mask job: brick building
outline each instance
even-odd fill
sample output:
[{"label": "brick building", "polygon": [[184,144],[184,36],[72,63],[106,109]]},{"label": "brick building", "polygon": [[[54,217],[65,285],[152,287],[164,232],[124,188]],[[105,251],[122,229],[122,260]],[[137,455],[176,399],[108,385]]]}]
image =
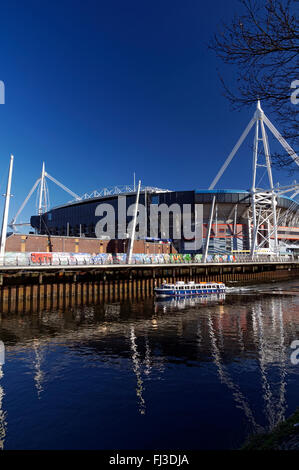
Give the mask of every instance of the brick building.
[{"label": "brick building", "polygon": [[[126,253],[128,248],[128,240],[105,240],[94,238],[80,237],[55,236],[24,234],[13,234],[7,237],[6,244],[6,252],[60,252],[83,253]],[[134,253],[157,254],[168,254],[177,252],[171,243],[152,242],[144,240],[135,240],[134,245]]]}]

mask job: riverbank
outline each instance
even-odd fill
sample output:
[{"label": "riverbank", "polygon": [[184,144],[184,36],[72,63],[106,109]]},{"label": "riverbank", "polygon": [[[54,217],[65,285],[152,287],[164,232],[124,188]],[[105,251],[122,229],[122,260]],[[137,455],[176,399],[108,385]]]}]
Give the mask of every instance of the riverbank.
[{"label": "riverbank", "polygon": [[299,450],[299,407],[295,413],[286,420],[278,425],[272,432],[255,435],[250,437],[241,449],[242,450]]}]

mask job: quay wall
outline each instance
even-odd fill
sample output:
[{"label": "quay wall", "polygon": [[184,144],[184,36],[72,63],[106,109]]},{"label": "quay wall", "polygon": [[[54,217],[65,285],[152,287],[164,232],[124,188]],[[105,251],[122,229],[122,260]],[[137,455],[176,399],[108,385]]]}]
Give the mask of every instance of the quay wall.
[{"label": "quay wall", "polygon": [[139,298],[144,298],[153,294],[154,288],[164,280],[168,282],[185,281],[192,280],[196,282],[212,281],[223,282],[229,285],[245,284],[287,280],[299,278],[299,263],[289,263],[279,264],[275,263],[263,264],[249,263],[245,265],[228,264],[224,265],[195,265],[141,266],[105,266],[56,267],[42,267],[31,269],[2,269],[0,276],[0,315],[11,312],[31,312],[59,308],[65,309],[77,305],[99,302],[118,302],[126,299]]}]

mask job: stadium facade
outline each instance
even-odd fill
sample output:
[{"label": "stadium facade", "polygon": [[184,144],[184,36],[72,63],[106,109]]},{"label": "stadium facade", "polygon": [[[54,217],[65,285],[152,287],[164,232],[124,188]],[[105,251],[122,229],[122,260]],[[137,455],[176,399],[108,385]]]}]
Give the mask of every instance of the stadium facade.
[{"label": "stadium facade", "polygon": [[[203,253],[204,262],[208,254],[227,254],[235,252],[249,253],[252,260],[258,254],[276,255],[292,253],[299,254],[299,203],[294,199],[299,193],[299,183],[296,182],[283,186],[273,181],[271,157],[267,131],[279,142],[295,164],[299,167],[299,157],[264,113],[258,100],[255,112],[232,150],[217,173],[207,190],[170,191],[152,187],[142,188],[139,199],[136,238],[172,241],[177,251]],[[131,223],[136,209],[132,210],[140,192],[127,186],[122,189],[96,191],[90,195],[78,196],[46,172],[44,163],[41,176],[35,183],[10,225],[14,229],[17,225],[16,220],[36,188],[39,188],[38,216],[32,216],[30,222],[37,234],[65,236],[122,239],[129,238],[134,231],[136,219]],[[250,190],[225,190],[215,189],[219,181],[251,130],[255,130],[254,139]],[[73,196],[75,201],[49,210],[46,177]],[[151,229],[155,221],[155,230]],[[105,223],[107,230],[105,236]]]},{"label": "stadium facade", "polygon": [[[159,217],[158,238],[162,240],[166,238],[172,240],[177,250],[182,253],[190,251],[203,252],[208,241],[208,253],[216,253],[249,252],[251,248],[252,232],[253,228],[252,219],[252,197],[250,191],[234,190],[203,190],[171,191],[152,188],[141,188],[139,203],[145,206],[146,214],[146,232],[142,235],[150,239],[150,214],[151,206],[160,206],[164,204],[170,209],[173,204],[177,204],[183,211],[183,206],[189,205],[192,232],[195,232],[196,224],[200,223],[201,227],[200,234],[201,242],[194,250],[186,249],[186,243],[192,239],[183,236],[179,239],[175,238],[177,226],[183,221],[169,210],[169,230],[165,230],[163,219]],[[109,204],[114,208],[116,226],[120,223],[119,202],[119,196],[125,196],[125,231],[129,232],[128,225],[132,220],[132,215],[127,215],[128,208],[136,203],[136,193],[135,189],[118,194],[97,195],[56,207],[40,215],[32,216],[30,222],[37,234],[84,237],[96,237],[96,227],[101,217],[96,215],[98,206],[104,204]],[[278,247],[281,254],[289,252],[298,253],[299,245],[299,204],[294,200],[285,196],[278,196],[276,202],[277,235]],[[264,250],[271,252],[271,246],[274,237],[265,225],[265,237]],[[196,208],[199,204],[202,208],[202,216],[200,221],[196,220]],[[263,232],[259,231],[259,237],[263,237]],[[119,238],[116,230],[115,239]],[[140,238],[138,234],[138,229],[135,237]]]}]

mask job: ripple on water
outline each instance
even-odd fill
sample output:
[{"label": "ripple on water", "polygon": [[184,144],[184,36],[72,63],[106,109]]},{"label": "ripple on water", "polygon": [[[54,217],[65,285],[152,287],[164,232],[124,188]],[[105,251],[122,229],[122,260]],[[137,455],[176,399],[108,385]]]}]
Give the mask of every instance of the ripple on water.
[{"label": "ripple on water", "polygon": [[152,298],[139,301],[82,306],[70,309],[66,312],[41,312],[23,317],[10,314],[1,318],[0,337],[6,345],[6,363],[1,367],[0,382],[0,445],[5,449],[38,448],[173,448],[229,448],[241,446],[248,433],[271,428],[294,410],[298,404],[299,367],[290,362],[292,340],[299,339],[299,285],[296,281],[228,289],[226,296],[172,301],[156,301]]}]

